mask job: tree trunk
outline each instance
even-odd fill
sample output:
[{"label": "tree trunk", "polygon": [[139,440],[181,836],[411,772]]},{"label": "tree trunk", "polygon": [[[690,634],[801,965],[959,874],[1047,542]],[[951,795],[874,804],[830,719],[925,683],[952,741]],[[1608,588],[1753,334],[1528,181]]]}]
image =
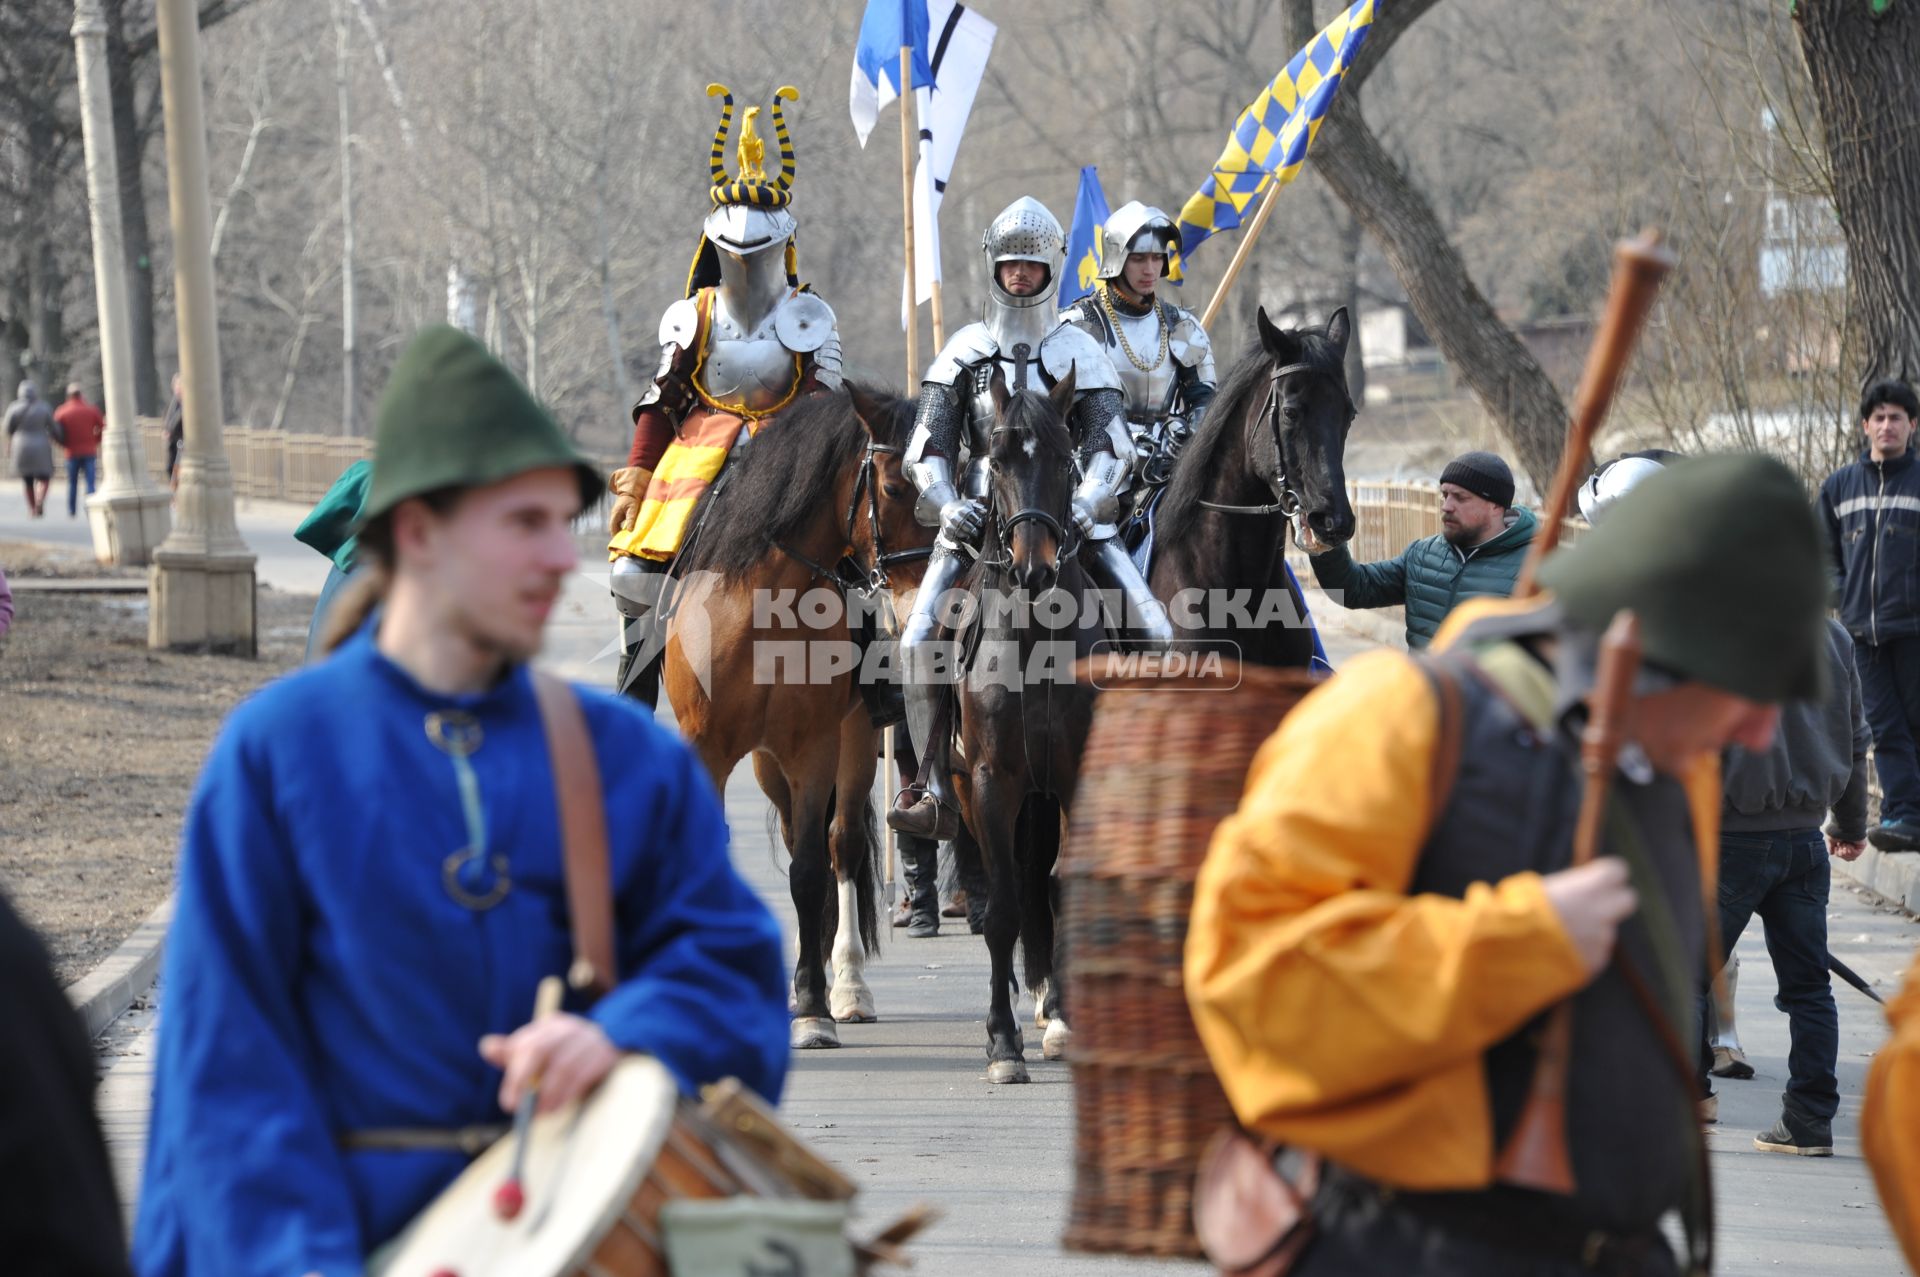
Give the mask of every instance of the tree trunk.
[{"label": "tree trunk", "polygon": [[1795,15],[1831,167],[1835,208],[1846,243],[1850,303],[1865,338],[1863,385],[1887,376],[1911,380],[1920,375],[1920,294],[1913,285],[1920,272],[1920,133],[1913,126],[1920,113],[1920,6],[1912,0],[1896,0],[1877,16],[1867,0],[1800,0]]},{"label": "tree trunk", "polygon": [[1359,273],[1359,255],[1364,233],[1358,220],[1349,213],[1341,230],[1341,270],[1340,279],[1341,303],[1348,311],[1351,330],[1346,351],[1346,373],[1350,397],[1356,406],[1364,406],[1367,382],[1362,337]]},{"label": "tree trunk", "polygon": [[126,38],[123,11],[125,0],[108,0],[106,11],[108,23],[107,52],[129,312],[136,413],[147,416],[161,416],[165,408],[157,361],[154,283],[144,178],[145,130],[141,129],[136,106],[136,72]]},{"label": "tree trunk", "polygon": [[[1540,493],[1549,492],[1564,442],[1568,413],[1555,387],[1525,345],[1502,322],[1470,276],[1425,197],[1410,184],[1367,125],[1360,110],[1359,91],[1366,76],[1386,57],[1396,39],[1437,0],[1401,0],[1382,9],[1315,140],[1311,164],[1369,235],[1380,245],[1418,316],[1450,364],[1489,413]],[[1288,34],[1303,43],[1313,35],[1312,0],[1283,0],[1282,11]]]}]

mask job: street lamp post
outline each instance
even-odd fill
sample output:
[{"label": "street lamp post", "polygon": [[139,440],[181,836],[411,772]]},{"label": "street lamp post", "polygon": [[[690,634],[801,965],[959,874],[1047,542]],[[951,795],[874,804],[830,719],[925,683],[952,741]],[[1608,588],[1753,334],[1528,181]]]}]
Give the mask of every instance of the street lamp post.
[{"label": "street lamp post", "polygon": [[101,489],[86,501],[96,554],[100,562],[143,566],[168,533],[170,496],[148,476],[136,416],[113,119],[106,55],[107,24],[100,0],[76,0],[72,35],[75,41],[92,237],[106,428],[100,449],[104,474]]},{"label": "street lamp post", "polygon": [[197,7],[193,0],[158,0],[156,16],[161,67],[183,407],[184,438],[178,466],[177,519],[165,542],[154,551],[150,590],[149,644],[153,647],[202,649],[251,655],[256,651],[254,556],[240,536],[235,522],[232,471],[224,450],[213,268],[210,250],[211,215],[199,60]]}]

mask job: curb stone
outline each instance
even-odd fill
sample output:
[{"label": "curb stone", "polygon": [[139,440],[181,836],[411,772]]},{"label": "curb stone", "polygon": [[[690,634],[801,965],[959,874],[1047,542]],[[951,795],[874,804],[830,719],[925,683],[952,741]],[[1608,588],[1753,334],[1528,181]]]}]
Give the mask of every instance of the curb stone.
[{"label": "curb stone", "polygon": [[67,997],[84,1023],[89,1039],[96,1036],[128,1009],[132,1002],[151,988],[158,973],[165,935],[172,915],[174,897],[170,895],[142,921],[129,938],[85,976],[66,987]]},{"label": "curb stone", "polygon": [[1886,853],[1870,846],[1853,862],[1833,861],[1834,870],[1883,901],[1911,913],[1920,913],[1920,853]]}]

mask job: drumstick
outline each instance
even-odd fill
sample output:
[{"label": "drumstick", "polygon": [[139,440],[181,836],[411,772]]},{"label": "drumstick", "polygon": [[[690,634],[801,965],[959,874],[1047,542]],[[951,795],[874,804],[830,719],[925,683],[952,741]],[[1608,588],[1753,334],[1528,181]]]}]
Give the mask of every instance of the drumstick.
[{"label": "drumstick", "polygon": [[[528,1132],[537,1102],[540,1079],[536,1073],[528,1079],[517,1107],[512,1131],[513,1153],[508,1176],[494,1194],[493,1205],[496,1216],[507,1221],[515,1219],[524,1206],[525,1197],[522,1182],[523,1167]],[[538,987],[533,1018],[535,1022],[559,1010],[565,987],[560,977],[550,976],[542,979]]]}]

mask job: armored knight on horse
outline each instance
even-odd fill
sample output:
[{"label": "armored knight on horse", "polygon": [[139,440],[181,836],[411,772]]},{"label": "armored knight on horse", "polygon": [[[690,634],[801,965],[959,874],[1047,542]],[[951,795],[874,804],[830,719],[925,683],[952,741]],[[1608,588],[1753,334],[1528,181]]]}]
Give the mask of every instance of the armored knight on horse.
[{"label": "armored knight on horse", "polygon": [[779,148],[779,173],[770,180],[763,168],[765,145],[756,132],[757,105],[745,112],[738,148],[738,171],[730,178],[723,161],[733,115],[733,96],[724,85],[712,84],[708,96],[723,96],[722,112],[710,159],[712,207],[690,270],[684,298],[669,306],[660,325],[661,358],[658,371],[633,410],[634,432],[627,466],[611,475],[611,588],[623,621],[619,687],[650,706],[658,697],[659,657],[653,618],[665,574],[687,535],[694,511],[735,450],[779,412],[804,394],[841,387],[841,349],[834,312],[798,278],[791,186],[796,171],[794,151],[780,102],[798,100],[793,87],[778,89],[771,110]]},{"label": "armored knight on horse", "polygon": [[1128,401],[1127,421],[1136,448],[1139,480],[1150,489],[1166,484],[1175,459],[1212,402],[1216,386],[1216,372],[1209,338],[1194,312],[1156,297],[1157,282],[1166,276],[1180,237],[1172,220],[1161,210],[1132,200],[1108,217],[1103,228],[1096,290],[1063,312],[1063,319],[1093,337],[1109,355]]},{"label": "armored knight on horse", "polygon": [[990,389],[996,370],[1013,390],[1049,388],[1071,374],[1076,391],[1069,417],[1080,477],[1072,499],[1072,519],[1081,538],[1081,563],[1100,589],[1121,598],[1125,621],[1141,639],[1159,645],[1172,641],[1172,629],[1167,614],[1116,537],[1118,512],[1133,475],[1134,448],[1120,376],[1099,344],[1079,328],[1062,323],[1054,305],[1066,245],[1059,223],[1040,202],[1025,196],[996,216],[982,239],[990,273],[984,318],[955,332],[925,373],[915,427],[906,451],[907,473],[922,495],[916,511],[923,523],[941,527],[936,547],[901,640],[908,722],[917,750],[933,754],[926,784],[906,787],[887,818],[899,832],[946,840],[958,829],[958,806],[949,786],[945,734],[934,729],[950,679],[933,668],[942,597],[959,582],[985,531],[989,440],[996,416]]}]

